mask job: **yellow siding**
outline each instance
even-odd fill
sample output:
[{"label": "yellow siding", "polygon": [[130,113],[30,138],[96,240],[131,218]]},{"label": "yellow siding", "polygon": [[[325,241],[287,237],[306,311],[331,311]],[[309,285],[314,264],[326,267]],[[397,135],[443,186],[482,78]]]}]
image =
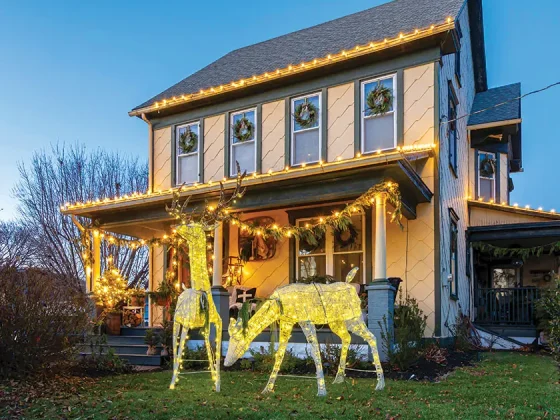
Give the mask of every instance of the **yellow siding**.
[{"label": "yellow siding", "polygon": [[550,219],[534,216],[516,213],[483,208],[471,207],[470,212],[470,226],[483,226],[498,225],[522,223],[545,222],[550,220]]},{"label": "yellow siding", "polygon": [[[149,260],[150,266],[149,291],[156,291],[164,278],[164,264],[165,254],[163,246],[155,247],[155,246],[150,249],[150,258]],[[156,305],[152,304],[150,308],[150,325],[161,325],[163,318],[162,308]]]},{"label": "yellow siding", "polygon": [[500,202],[504,202],[508,204],[508,158],[507,154],[499,154],[500,164],[500,187],[499,196]]},{"label": "yellow siding", "polygon": [[328,126],[327,143],[327,161],[331,162],[340,157],[343,159],[348,159],[354,157],[354,84],[350,83],[344,85],[333,87],[328,89],[327,101],[328,113],[327,122]]},{"label": "yellow siding", "polygon": [[404,70],[404,101],[403,105],[404,109],[404,144],[406,145],[434,143],[434,63],[428,64]]},{"label": "yellow siding", "polygon": [[165,128],[154,131],[154,142],[153,165],[154,174],[153,175],[153,187],[154,191],[169,189],[172,185],[172,181],[171,174],[172,170],[171,163],[171,127],[167,127]]},{"label": "yellow siding", "polygon": [[215,181],[220,181],[224,176],[224,165],[225,117],[223,114],[204,119],[204,182]]},{"label": "yellow siding", "polygon": [[284,168],[285,156],[285,101],[277,101],[271,103],[263,104],[262,109],[262,172],[265,173],[271,170],[275,172],[282,170]]},{"label": "yellow siding", "polygon": [[[276,249],[276,254],[272,259],[254,262],[247,262],[244,267],[242,285],[257,289],[256,293],[257,297],[268,297],[278,287],[289,283],[289,240],[285,238],[277,242]],[[289,223],[287,215],[285,211],[278,210],[247,214],[245,219],[264,216],[273,218],[279,226],[283,226]],[[239,256],[238,239],[238,229],[230,224],[229,256]]]}]

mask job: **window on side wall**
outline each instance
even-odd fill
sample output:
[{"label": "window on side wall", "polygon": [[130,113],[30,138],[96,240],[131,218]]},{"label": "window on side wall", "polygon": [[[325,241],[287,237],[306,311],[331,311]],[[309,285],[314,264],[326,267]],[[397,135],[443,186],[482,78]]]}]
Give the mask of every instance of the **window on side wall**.
[{"label": "window on side wall", "polygon": [[[365,221],[363,215],[358,214],[351,216],[352,226],[346,231],[340,232],[329,227],[322,238],[315,243],[301,239],[296,241],[297,265],[297,278],[302,279],[308,277],[329,275],[341,281],[345,280],[346,276],[353,267],[361,267],[353,281],[353,283],[362,283],[365,278],[364,271],[364,255],[365,245],[363,232],[365,227]],[[301,219],[297,221],[297,226],[301,227],[312,226],[317,223],[319,219]]]},{"label": "window on side wall", "polygon": [[361,153],[369,153],[397,148],[396,132],[396,110],[398,105],[396,101],[396,75],[392,75],[386,77],[378,78],[362,82],[361,87]]},{"label": "window on side wall", "polygon": [[457,149],[458,134],[457,125],[457,113],[458,101],[454,91],[451,82],[448,85],[448,125],[447,123],[448,131],[448,153],[449,163],[455,174],[457,175],[457,164],[458,166]]},{"label": "window on side wall", "polygon": [[478,175],[478,198],[487,201],[495,201],[496,197],[496,170],[497,172],[496,156],[494,153],[484,152],[478,152],[477,166],[478,165],[477,171]]},{"label": "window on side wall", "polygon": [[237,167],[236,162],[239,163],[241,172],[245,171],[252,173],[256,172],[256,140],[257,136],[256,113],[256,108],[230,113],[230,176],[237,176]]},{"label": "window on side wall", "polygon": [[181,125],[176,127],[175,139],[176,143],[176,185],[187,184],[192,184],[199,181],[199,157],[200,135],[200,126],[198,122]]},{"label": "window on side wall", "polygon": [[451,209],[449,209],[450,219],[450,249],[449,272],[451,277],[449,280],[450,296],[453,298],[458,298],[458,223],[459,219],[455,212]]},{"label": "window on side wall", "polygon": [[321,158],[321,127],[322,123],[321,118],[321,93],[309,95],[292,99],[291,104],[291,162],[292,166],[298,166],[304,164],[320,162]]}]

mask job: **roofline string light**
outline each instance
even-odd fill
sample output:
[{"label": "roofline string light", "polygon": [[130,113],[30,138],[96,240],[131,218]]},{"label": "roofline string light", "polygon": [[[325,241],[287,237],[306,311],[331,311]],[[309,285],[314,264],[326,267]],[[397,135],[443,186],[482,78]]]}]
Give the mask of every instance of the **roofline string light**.
[{"label": "roofline string light", "polygon": [[522,207],[517,203],[510,205],[507,202],[503,201],[499,203],[494,201],[493,199],[485,200],[482,196],[475,200],[472,196],[468,196],[466,201],[473,203],[481,203],[499,208],[500,209],[522,210],[526,212],[530,212],[536,215],[549,215],[560,216],[560,214],[554,209],[547,211],[540,207],[533,209],[530,205],[526,205]]},{"label": "roofline string light", "polygon": [[262,74],[243,78],[229,83],[202,89],[195,93],[187,93],[156,101],[151,105],[130,111],[129,116],[136,116],[145,113],[167,108],[206,97],[213,96],[251,86],[321,67],[387,49],[397,45],[430,36],[453,29],[455,25],[452,18],[448,17],[443,23],[433,24],[425,28],[419,28],[407,33],[402,32],[392,38],[384,38],[383,40],[373,41],[366,44],[358,45],[350,49],[330,54],[297,64],[291,64],[286,67],[268,71]]},{"label": "roofline string light", "polygon": [[[247,178],[249,180],[270,180],[272,177],[293,172],[303,172],[319,167],[325,169],[331,168],[345,162],[352,161],[358,162],[376,157],[382,157],[407,153],[414,153],[428,151],[435,149],[436,144],[424,144],[400,146],[394,150],[387,152],[383,152],[380,150],[364,155],[358,152],[354,157],[347,159],[337,159],[332,162],[325,162],[321,161],[313,164],[306,164],[296,167],[286,167],[277,171],[268,170],[267,172],[260,174],[255,173]],[[187,186],[183,186],[150,192],[135,192],[111,198],[108,197],[89,200],[85,202],[66,203],[60,206],[60,210],[63,211],[89,208],[118,203],[131,202],[153,197],[168,195],[179,189],[182,192],[194,192],[201,189],[214,186],[219,189],[219,180],[210,180],[206,183],[197,183]],[[223,178],[221,181],[226,187],[236,183],[236,179]]]}]

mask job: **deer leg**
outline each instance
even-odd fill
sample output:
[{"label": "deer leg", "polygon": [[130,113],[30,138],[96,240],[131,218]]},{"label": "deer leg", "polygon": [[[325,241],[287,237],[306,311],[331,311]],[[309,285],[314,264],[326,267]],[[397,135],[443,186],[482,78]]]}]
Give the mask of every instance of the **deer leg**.
[{"label": "deer leg", "polygon": [[215,384],[215,388],[216,392],[220,392],[221,377],[220,376],[221,355],[222,333],[222,323],[221,319],[216,312],[214,323],[216,330],[216,339],[215,367],[216,375]]},{"label": "deer leg", "polygon": [[340,383],[344,382],[345,374],[346,362],[348,349],[351,341],[351,337],[344,322],[337,321],[329,323],[332,332],[339,336],[342,342],[340,360],[338,370],[335,379],[333,383]]},{"label": "deer leg", "polygon": [[[172,380],[170,385],[170,389],[174,389],[176,384],[179,380],[178,376],[180,372],[181,366],[181,362],[183,354],[184,345],[187,337],[188,329],[185,325],[182,325],[178,323],[174,323],[174,337],[179,334],[179,329],[181,329],[181,334],[178,345],[174,350],[176,350],[174,354],[174,364]],[[175,347],[175,341],[173,346]]]},{"label": "deer leg", "polygon": [[385,386],[383,370],[380,361],[377,345],[376,339],[373,333],[368,329],[363,320],[360,318],[358,319],[350,320],[346,322],[349,330],[355,334],[363,338],[368,344],[372,350],[373,360],[375,367],[377,375],[378,380],[376,390],[382,390]]},{"label": "deer leg", "polygon": [[283,360],[285,353],[286,348],[294,325],[281,320],[280,325],[280,329],[279,346],[275,356],[275,363],[267,384],[262,392],[264,394],[268,393],[273,391],[274,385]]},{"label": "deer leg", "polygon": [[209,366],[211,374],[212,381],[216,384],[216,367],[211,345],[210,340],[210,325],[208,325],[203,331],[203,335],[206,347],[208,358]]},{"label": "deer leg", "polygon": [[308,342],[311,346],[311,353],[313,358],[316,365],[316,372],[318,387],[318,396],[326,396],[327,392],[326,391],[323,371],[319,345],[318,343],[315,326],[309,321],[304,321],[299,323],[306,338]]}]

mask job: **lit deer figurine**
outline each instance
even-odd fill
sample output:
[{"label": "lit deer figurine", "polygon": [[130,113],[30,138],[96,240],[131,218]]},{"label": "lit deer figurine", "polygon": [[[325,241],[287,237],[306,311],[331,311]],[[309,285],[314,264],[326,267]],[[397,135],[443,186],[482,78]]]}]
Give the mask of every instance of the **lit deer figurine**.
[{"label": "lit deer figurine", "polygon": [[312,349],[311,354],[316,365],[318,388],[318,396],[326,396],[326,391],[318,341],[314,324],[328,324],[333,332],[340,337],[342,343],[340,363],[334,383],[343,382],[345,371],[347,354],[351,339],[348,330],[363,338],[371,348],[378,380],[376,390],[382,390],[384,386],[384,378],[375,337],[368,329],[363,320],[360,300],[354,287],[349,283],[356,274],[357,268],[353,268],[348,275],[345,282],[337,282],[329,284],[291,284],[278,288],[248,322],[247,327],[244,332],[241,320],[230,319],[228,349],[224,364],[229,367],[238,359],[243,356],[256,336],[275,321],[279,321],[279,344],[272,372],[263,393],[272,392],[293,327],[296,323],[300,325]]},{"label": "lit deer figurine", "polygon": [[[241,182],[246,173],[240,174],[238,165],[238,174],[236,187],[230,198],[226,199],[222,184],[219,202],[215,207],[207,206],[197,222],[192,221],[192,215],[186,212],[190,196],[181,206],[177,195],[171,207],[167,208],[168,212],[181,221],[180,225],[176,229],[177,234],[186,240],[188,246],[191,276],[191,288],[185,289],[178,298],[174,316],[173,331],[173,351],[174,355],[173,372],[170,389],[174,389],[181,369],[181,361],[189,330],[200,329],[205,341],[210,369],[216,392],[220,392],[220,373],[222,326],[222,321],[214,303],[212,296],[207,263],[206,230],[213,230],[226,216],[227,208],[236,198],[240,198],[245,191],[241,189]],[[215,354],[212,353],[212,347],[210,341],[210,328],[213,323],[216,329],[215,348]]]}]

